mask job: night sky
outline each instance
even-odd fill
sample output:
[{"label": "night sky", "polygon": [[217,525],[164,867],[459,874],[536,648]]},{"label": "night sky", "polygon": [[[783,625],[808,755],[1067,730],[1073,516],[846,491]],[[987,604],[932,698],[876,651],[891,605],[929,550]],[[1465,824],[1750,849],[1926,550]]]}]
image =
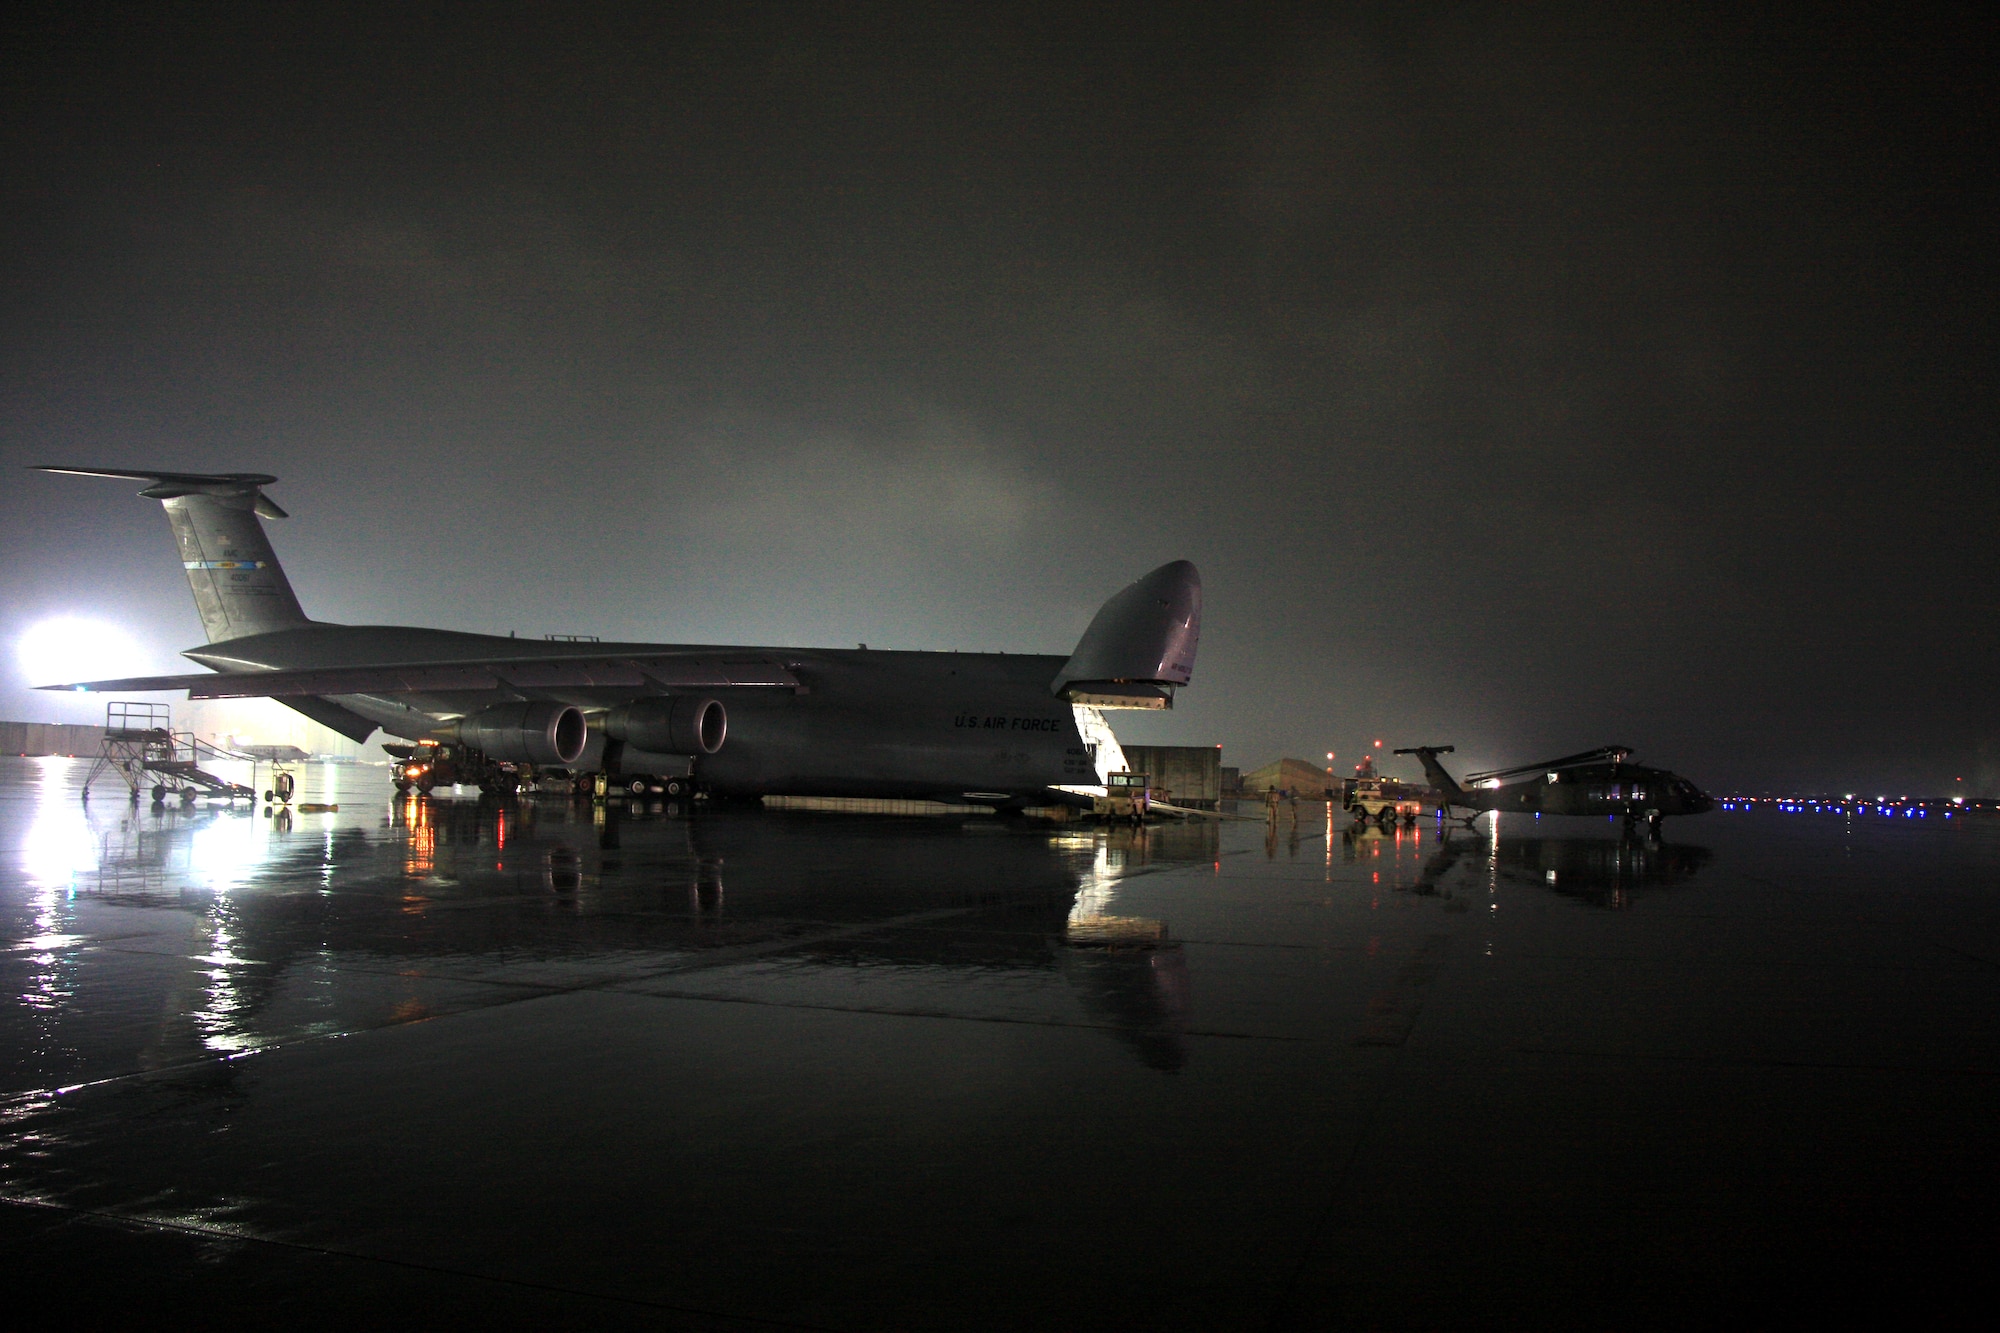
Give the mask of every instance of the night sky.
[{"label": "night sky", "polygon": [[170,670],[202,636],[159,508],[124,484],[21,473],[45,462],[277,473],[275,542],[308,612],[320,618],[649,640],[1067,652],[1102,599],[1165,559],[1194,559],[1208,596],[1196,681],[1166,718],[1114,717],[1127,740],[1224,745],[1227,764],[1435,742],[1482,766],[1619,742],[1712,788],[2000,792],[1995,425],[1995,40],[1978,8],[1544,5],[1048,5],[10,6],[0,94],[0,479],[0,717],[54,718],[51,697],[27,692],[11,643],[50,615],[122,622],[145,650],[103,671]]}]

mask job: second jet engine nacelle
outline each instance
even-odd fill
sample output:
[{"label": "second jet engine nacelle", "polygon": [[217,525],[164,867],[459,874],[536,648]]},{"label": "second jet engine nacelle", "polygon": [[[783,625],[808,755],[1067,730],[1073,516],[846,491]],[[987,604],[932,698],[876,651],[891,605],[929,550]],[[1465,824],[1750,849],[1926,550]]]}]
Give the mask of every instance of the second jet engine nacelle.
[{"label": "second jet engine nacelle", "polygon": [[584,750],[589,730],[583,712],[574,706],[548,702],[523,702],[498,705],[462,719],[439,735],[478,749],[493,760],[566,767],[575,763]]},{"label": "second jet engine nacelle", "polygon": [[714,754],[723,747],[727,726],[725,709],[717,699],[687,696],[639,699],[613,709],[605,715],[604,730],[608,737],[644,751],[676,755]]}]

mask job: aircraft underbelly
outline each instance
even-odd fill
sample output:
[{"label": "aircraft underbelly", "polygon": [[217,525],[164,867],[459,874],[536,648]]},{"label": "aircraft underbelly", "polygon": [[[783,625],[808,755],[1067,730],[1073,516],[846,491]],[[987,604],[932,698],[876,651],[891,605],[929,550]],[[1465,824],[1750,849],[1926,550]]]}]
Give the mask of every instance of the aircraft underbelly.
[{"label": "aircraft underbelly", "polygon": [[434,701],[411,698],[364,695],[338,695],[329,697],[336,703],[375,723],[390,735],[409,740],[419,740],[445,712],[438,709]]}]

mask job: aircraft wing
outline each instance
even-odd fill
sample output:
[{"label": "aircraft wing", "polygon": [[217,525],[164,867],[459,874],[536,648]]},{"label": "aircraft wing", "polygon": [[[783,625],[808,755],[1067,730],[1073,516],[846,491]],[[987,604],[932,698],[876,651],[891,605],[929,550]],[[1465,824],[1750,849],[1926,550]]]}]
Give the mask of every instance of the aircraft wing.
[{"label": "aircraft wing", "polygon": [[796,675],[782,663],[764,660],[728,660],[662,656],[541,659],[450,664],[430,663],[388,664],[319,669],[230,672],[128,678],[39,687],[45,689],[95,693],[187,690],[191,699],[315,696],[587,687],[672,690],[753,687],[801,688]]}]

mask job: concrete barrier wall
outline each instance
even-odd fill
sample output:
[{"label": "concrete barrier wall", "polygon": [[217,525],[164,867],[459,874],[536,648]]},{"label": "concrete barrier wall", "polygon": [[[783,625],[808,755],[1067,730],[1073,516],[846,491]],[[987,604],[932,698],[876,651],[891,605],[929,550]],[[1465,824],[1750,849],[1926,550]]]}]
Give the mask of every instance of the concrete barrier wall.
[{"label": "concrete barrier wall", "polygon": [[104,730],[101,725],[93,725],[0,721],[0,754],[39,756],[61,755],[95,757],[101,752]]}]

